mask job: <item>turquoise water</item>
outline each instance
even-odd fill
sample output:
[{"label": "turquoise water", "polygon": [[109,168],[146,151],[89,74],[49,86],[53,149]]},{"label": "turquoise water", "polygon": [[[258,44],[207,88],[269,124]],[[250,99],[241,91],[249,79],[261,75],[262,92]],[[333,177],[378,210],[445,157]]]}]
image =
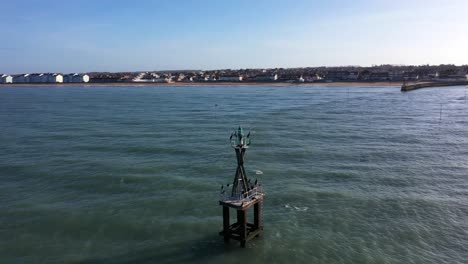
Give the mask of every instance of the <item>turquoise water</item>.
[{"label": "turquoise water", "polygon": [[[242,261],[253,263],[468,263],[468,104],[464,96],[464,87],[424,89],[402,94],[398,87],[254,86],[159,87],[0,87],[0,263],[238,263]],[[222,226],[222,212],[217,202],[220,185],[232,181],[236,164],[234,151],[229,146],[228,135],[240,124],[253,132],[252,144],[246,155],[246,169],[252,178],[258,177],[267,193],[264,208],[265,236],[247,243],[247,249],[240,249],[236,242],[225,246],[218,234]],[[254,170],[263,170],[263,175],[255,175]]]}]

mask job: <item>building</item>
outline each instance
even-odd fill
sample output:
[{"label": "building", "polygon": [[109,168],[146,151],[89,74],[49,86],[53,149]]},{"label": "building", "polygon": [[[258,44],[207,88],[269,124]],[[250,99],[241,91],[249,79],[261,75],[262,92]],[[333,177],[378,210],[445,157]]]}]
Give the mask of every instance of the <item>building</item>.
[{"label": "building", "polygon": [[47,74],[47,82],[50,83],[63,83],[63,75],[55,73],[53,74]]},{"label": "building", "polygon": [[30,74],[29,77],[29,83],[47,83],[48,81],[48,74]]},{"label": "building", "polygon": [[76,74],[68,74],[64,76],[63,77],[63,82],[70,83],[88,83],[90,79],[88,75],[86,74],[80,74],[74,73]]},{"label": "building", "polygon": [[455,74],[447,74],[443,73],[445,74],[439,74],[438,80],[441,81],[455,81],[466,80],[466,74],[459,74],[461,73]]},{"label": "building", "polygon": [[367,70],[365,70],[361,72],[360,71],[359,80],[365,81],[369,81],[371,77],[371,72]]},{"label": "building", "polygon": [[163,77],[164,82],[167,83],[173,83],[175,79],[175,76],[173,76],[170,74],[165,74]]},{"label": "building", "polygon": [[403,79],[403,75],[405,74],[401,71],[391,71],[387,74],[389,74],[389,79],[393,81],[402,81]]},{"label": "building", "polygon": [[337,81],[355,81],[357,80],[359,76],[359,72],[355,71],[328,71],[326,75],[326,80]]},{"label": "building", "polygon": [[463,70],[450,69],[448,70],[444,70],[439,72],[438,80],[441,81],[457,81],[466,80],[466,77],[467,73]]},{"label": "building", "polygon": [[0,83],[13,83],[13,77],[9,75],[4,74],[2,75],[1,75],[0,79]]},{"label": "building", "polygon": [[239,75],[223,75],[225,76],[220,76],[218,80],[220,81],[233,82],[238,82],[243,80],[243,77]]},{"label": "building", "polygon": [[260,82],[265,81],[277,81],[278,79],[278,75],[276,74],[270,75],[272,74],[264,73],[260,73],[262,74],[258,74],[250,78],[251,81],[256,81]]},{"label": "building", "polygon": [[372,72],[370,75],[370,80],[373,81],[390,81],[390,79],[389,72]]},{"label": "building", "polygon": [[211,75],[205,74],[206,75],[202,75],[196,78],[198,79],[195,80],[202,81],[206,81],[204,82],[211,81],[215,81],[217,80],[215,75]]},{"label": "building", "polygon": [[177,82],[182,82],[187,80],[188,78],[184,75],[186,74],[180,73],[182,74],[179,74],[177,78]]},{"label": "building", "polygon": [[14,82],[17,83],[63,83],[63,76],[60,74],[44,73],[46,74],[43,73],[39,74],[27,74],[19,75],[14,77]]},{"label": "building", "polygon": [[326,74],[325,78],[326,80],[335,81],[342,81],[346,79],[349,74],[349,72],[347,71],[328,71]]},{"label": "building", "polygon": [[313,74],[309,76],[305,76],[304,78],[306,83],[307,82],[312,82],[321,81],[323,78],[318,74]]},{"label": "building", "polygon": [[419,75],[417,73],[413,72],[405,72],[403,75],[403,79],[406,81],[415,81],[419,80]]},{"label": "building", "polygon": [[302,77],[302,75],[300,75],[293,73],[289,73],[287,74],[283,74],[280,76],[280,80],[284,82],[292,83],[293,82],[300,82],[300,80]]},{"label": "building", "polygon": [[27,74],[19,74],[21,75],[17,75],[13,76],[13,83],[28,83],[30,82],[29,77],[31,75]]},{"label": "building", "polygon": [[431,72],[427,74],[427,77],[432,79],[436,79],[439,78],[439,72],[435,71],[437,72]]},{"label": "building", "polygon": [[[149,80],[143,80],[145,79],[149,79],[144,77],[148,76],[147,75],[147,73],[143,72],[140,73],[131,80],[134,82],[140,82],[147,81]],[[65,76],[64,81],[67,82],[72,82],[73,78],[70,79],[70,77]]]},{"label": "building", "polygon": [[346,80],[353,81],[357,81],[359,77],[359,72],[357,71],[350,71],[348,75],[347,77],[346,75]]}]

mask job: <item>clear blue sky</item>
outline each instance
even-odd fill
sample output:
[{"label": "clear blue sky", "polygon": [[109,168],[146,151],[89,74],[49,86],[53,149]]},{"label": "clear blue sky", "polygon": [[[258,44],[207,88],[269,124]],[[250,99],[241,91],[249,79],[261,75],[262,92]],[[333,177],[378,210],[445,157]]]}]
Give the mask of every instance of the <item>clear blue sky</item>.
[{"label": "clear blue sky", "polygon": [[340,1],[336,0],[318,1],[309,0],[287,1],[264,0],[150,1],[109,1],[105,0],[45,1],[0,0],[0,23],[2,31],[0,39],[0,73],[48,72],[131,71],[146,70],[288,67],[346,65],[398,64],[468,64],[468,0],[366,0]]}]

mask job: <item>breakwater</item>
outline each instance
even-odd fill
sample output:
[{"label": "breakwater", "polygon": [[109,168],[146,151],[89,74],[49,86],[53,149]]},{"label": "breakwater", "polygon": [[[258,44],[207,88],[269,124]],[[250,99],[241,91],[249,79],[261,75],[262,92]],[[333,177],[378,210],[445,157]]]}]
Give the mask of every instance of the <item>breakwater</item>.
[{"label": "breakwater", "polygon": [[447,82],[427,82],[421,83],[407,84],[403,84],[401,88],[401,91],[405,92],[423,88],[436,87],[449,86],[468,85],[468,81],[449,81]]}]

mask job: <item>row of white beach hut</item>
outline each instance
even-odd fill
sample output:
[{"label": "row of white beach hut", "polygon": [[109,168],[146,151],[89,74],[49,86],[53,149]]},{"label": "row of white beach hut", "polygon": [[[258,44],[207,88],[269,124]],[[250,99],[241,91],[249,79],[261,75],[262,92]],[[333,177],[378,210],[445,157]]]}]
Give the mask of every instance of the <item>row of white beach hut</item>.
[{"label": "row of white beach hut", "polygon": [[3,74],[0,79],[0,83],[65,83],[85,83],[89,82],[89,76],[86,74],[68,74],[64,75],[55,73],[43,73],[39,74],[28,74],[12,75],[14,76]]}]

